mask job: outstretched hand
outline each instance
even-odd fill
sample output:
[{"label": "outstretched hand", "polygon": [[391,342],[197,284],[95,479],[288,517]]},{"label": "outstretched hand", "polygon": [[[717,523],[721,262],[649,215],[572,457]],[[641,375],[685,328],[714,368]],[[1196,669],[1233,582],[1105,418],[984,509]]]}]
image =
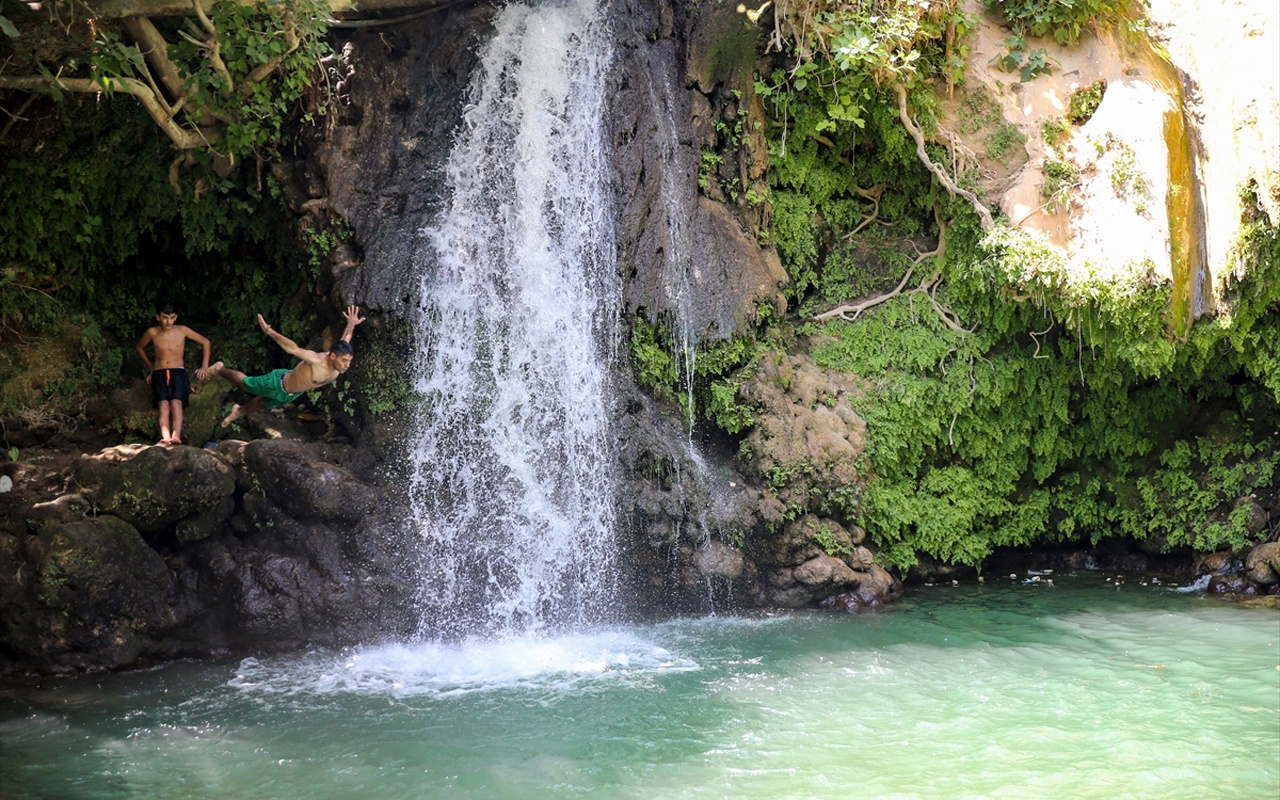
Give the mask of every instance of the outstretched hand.
[{"label": "outstretched hand", "polygon": [[347,307],[344,317],[347,322],[349,327],[353,328],[365,321],[365,318],[359,316],[359,310],[358,306],[352,305]]},{"label": "outstretched hand", "polygon": [[270,334],[272,329],[270,325],[266,322],[263,316],[259,313],[257,316],[257,320],[260,327],[264,333]]}]

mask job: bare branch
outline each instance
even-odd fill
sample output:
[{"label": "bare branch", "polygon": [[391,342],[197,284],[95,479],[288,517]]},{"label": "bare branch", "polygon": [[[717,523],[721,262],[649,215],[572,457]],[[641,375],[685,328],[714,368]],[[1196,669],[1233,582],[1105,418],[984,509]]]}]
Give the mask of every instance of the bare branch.
[{"label": "bare branch", "polygon": [[[839,306],[814,317],[813,320],[823,320],[838,317],[850,322],[855,321],[863,311],[883,303],[900,294],[916,268],[927,258],[940,257],[945,251],[945,242],[946,224],[939,217],[935,208],[935,218],[939,227],[939,241],[937,247],[931,251],[919,253],[916,259],[896,287],[889,292],[874,296],[856,304]],[[933,278],[924,281],[911,292],[927,291],[926,287],[931,280],[936,280],[938,273],[935,273]]]},{"label": "bare branch", "polygon": [[855,229],[843,237],[844,242],[850,240],[878,218],[880,207],[880,199],[887,185],[882,183],[874,186],[870,189],[864,190],[855,186],[855,191],[860,197],[872,200],[873,204],[872,213],[861,221]]},{"label": "bare branch", "polygon": [[185,127],[177,122],[167,111],[163,102],[147,84],[134,78],[104,78],[106,87],[99,80],[83,78],[60,78],[0,76],[0,88],[21,89],[48,93],[55,88],[73,92],[98,94],[105,93],[107,89],[136,97],[153,120],[170,138],[178,149],[192,149],[207,145],[205,137],[198,129]]},{"label": "bare branch", "polygon": [[148,65],[163,86],[169,97],[176,99],[183,97],[182,78],[176,65],[169,59],[167,49],[169,45],[149,18],[141,16],[125,17],[121,22],[124,28],[145,58]]},{"label": "bare branch", "polygon": [[235,83],[229,71],[221,57],[220,43],[218,39],[218,31],[196,0],[191,0],[201,23],[199,27],[188,18],[185,25],[193,32],[178,31],[180,35],[199,48],[216,73],[223,78],[224,86],[224,94],[231,94],[235,89]]},{"label": "bare branch", "polygon": [[894,86],[898,99],[899,117],[916,144],[917,155],[921,161],[938,179],[951,195],[959,195],[968,201],[979,215],[983,231],[991,231],[994,227],[994,221],[991,213],[973,193],[956,185],[944,169],[931,160],[925,148],[924,135],[908,113],[906,89],[903,84],[899,83]]}]

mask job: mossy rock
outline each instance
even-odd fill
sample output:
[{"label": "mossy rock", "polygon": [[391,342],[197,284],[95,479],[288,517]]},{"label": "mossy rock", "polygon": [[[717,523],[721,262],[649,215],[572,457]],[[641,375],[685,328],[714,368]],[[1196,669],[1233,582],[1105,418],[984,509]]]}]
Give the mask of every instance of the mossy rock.
[{"label": "mossy rock", "polygon": [[[223,405],[229,389],[226,383],[218,381],[200,382],[194,380],[189,404],[184,410],[182,439],[184,443],[198,447],[213,440],[220,430],[219,426],[223,413]],[[151,397],[151,390],[148,384],[140,383],[117,391],[113,396],[118,411],[117,424],[124,438],[152,442],[159,440],[158,411]],[[141,397],[145,397],[146,408],[142,408]]]}]

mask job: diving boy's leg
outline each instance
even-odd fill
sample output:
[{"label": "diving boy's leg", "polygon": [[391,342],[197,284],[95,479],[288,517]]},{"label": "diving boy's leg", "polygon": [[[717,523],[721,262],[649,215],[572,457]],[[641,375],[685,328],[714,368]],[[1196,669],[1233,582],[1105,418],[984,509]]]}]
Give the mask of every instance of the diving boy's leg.
[{"label": "diving boy's leg", "polygon": [[227,427],[237,420],[248,414],[263,410],[263,398],[255,396],[249,401],[243,405],[239,404],[233,405],[230,414],[222,420],[221,427]]},{"label": "diving boy's leg", "polygon": [[171,443],[171,407],[174,403],[168,400],[162,400],[158,402],[158,420],[160,432],[160,440],[156,443],[159,445],[167,445]]},{"label": "diving boy's leg", "polygon": [[240,388],[245,389],[244,383],[245,373],[226,367],[223,362],[219,361],[211,365],[205,373],[205,377],[218,376],[230,382]]}]

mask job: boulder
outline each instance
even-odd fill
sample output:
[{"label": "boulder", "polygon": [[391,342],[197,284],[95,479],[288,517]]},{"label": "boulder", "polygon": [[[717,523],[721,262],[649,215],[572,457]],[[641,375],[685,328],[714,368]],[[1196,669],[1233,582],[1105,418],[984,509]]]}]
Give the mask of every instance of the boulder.
[{"label": "boulder", "polygon": [[1245,562],[1245,574],[1248,579],[1262,586],[1270,586],[1280,582],[1280,542],[1266,542],[1255,547],[1249,552]]},{"label": "boulder", "polygon": [[856,588],[824,599],[820,605],[825,609],[841,611],[856,611],[868,608],[876,608],[895,601],[901,597],[902,588],[899,580],[878,565],[872,565],[866,572],[860,574],[860,579]]},{"label": "boulder", "polygon": [[72,466],[73,479],[96,513],[115,515],[143,533],[165,530],[184,518],[219,507],[223,499],[233,494],[237,483],[231,466],[213,451],[185,446],[159,447],[124,445],[81,457]]},{"label": "boulder", "polygon": [[327,460],[324,446],[283,439],[279,440],[256,440],[243,447],[244,481],[248,484],[247,491],[263,495],[295,519],[319,520],[352,524],[367,516],[376,506],[376,493],[372,487],[359,480],[349,471]]},{"label": "boulder", "polygon": [[733,580],[742,575],[744,567],[744,556],[740,550],[717,540],[712,539],[707,541],[694,552],[692,559],[694,565],[700,573],[706,576]]},{"label": "boulder", "polygon": [[[32,571],[22,579],[29,601],[19,609],[7,609],[4,616],[28,652],[49,657],[53,663],[63,667],[127,665],[153,648],[152,642],[172,630],[179,621],[170,603],[172,592],[172,574],[161,557],[144,540],[137,530],[118,517],[102,516],[52,525],[25,544],[25,566]],[[10,619],[15,611],[26,619]]]}]

